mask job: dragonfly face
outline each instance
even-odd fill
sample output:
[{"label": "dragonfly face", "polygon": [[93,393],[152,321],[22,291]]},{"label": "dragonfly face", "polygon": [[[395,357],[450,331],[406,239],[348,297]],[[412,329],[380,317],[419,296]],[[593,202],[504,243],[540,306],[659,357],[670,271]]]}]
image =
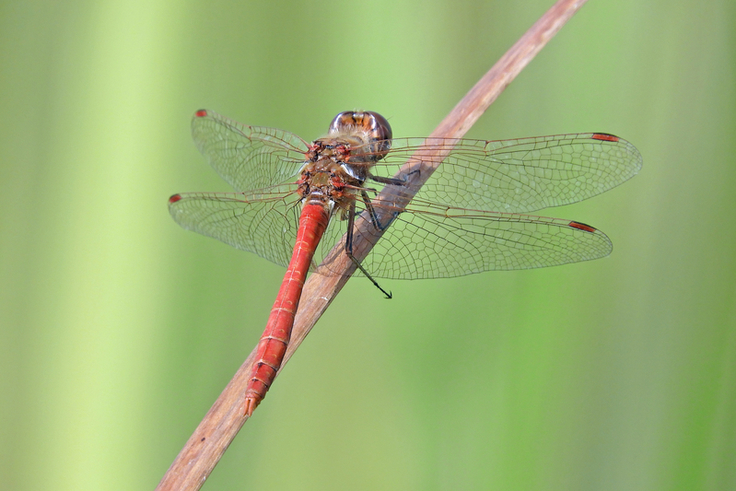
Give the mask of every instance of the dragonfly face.
[{"label": "dragonfly face", "polygon": [[367,147],[359,154],[350,156],[351,163],[366,162],[376,162],[387,154],[391,147],[392,130],[387,120],[379,114],[371,111],[359,112],[346,111],[338,114],[330,124],[328,136],[336,138],[346,135],[361,135],[364,144],[373,143]]}]

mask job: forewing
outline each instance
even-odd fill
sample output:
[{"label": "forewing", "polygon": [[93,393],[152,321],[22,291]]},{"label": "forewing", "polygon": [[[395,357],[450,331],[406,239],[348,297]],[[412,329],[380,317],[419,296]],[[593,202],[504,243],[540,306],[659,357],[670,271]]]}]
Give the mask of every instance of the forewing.
[{"label": "forewing", "polygon": [[[634,146],[621,138],[601,133],[557,135],[497,141],[454,139],[397,139],[392,141],[392,151],[374,167],[374,174],[392,176],[412,156],[424,161],[436,162],[435,149],[451,151],[418,193],[417,198],[454,207],[512,213],[523,213],[580,201],[604,192],[626,181],[638,173],[642,164],[642,157]],[[401,176],[406,179],[412,179],[412,172]],[[413,165],[414,174],[418,173],[419,165]]]},{"label": "forewing", "polygon": [[243,125],[208,110],[200,110],[195,113],[192,122],[192,133],[195,144],[218,174],[238,191],[245,192],[270,186],[289,181],[296,181],[296,177],[304,161],[304,154],[308,148],[307,143],[295,134],[277,129],[265,127]]}]

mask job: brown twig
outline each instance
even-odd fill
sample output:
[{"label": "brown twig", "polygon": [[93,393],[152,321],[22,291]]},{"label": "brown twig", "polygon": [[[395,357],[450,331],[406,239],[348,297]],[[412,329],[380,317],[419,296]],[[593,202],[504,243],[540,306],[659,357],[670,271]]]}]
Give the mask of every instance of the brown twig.
[{"label": "brown twig", "polygon": [[[246,420],[243,414],[243,399],[255,354],[255,349],[239,369],[199,425],[158,485],[157,490],[197,490],[201,487]],[[587,0],[558,0],[481,79],[438,126],[429,137],[461,138],[504,89]],[[298,347],[354,271],[354,265],[343,253],[338,259],[343,275],[312,275],[305,285],[284,365]],[[365,258],[380,234],[375,233],[365,220],[357,220],[352,251],[359,260]],[[421,166],[420,179],[412,193],[406,195],[404,205],[429,176],[433,169],[424,152],[423,159],[410,160],[406,165]],[[450,149],[444,146],[434,151],[431,162],[439,162]],[[342,253],[338,245],[330,254]],[[334,262],[330,270],[336,270]]]}]

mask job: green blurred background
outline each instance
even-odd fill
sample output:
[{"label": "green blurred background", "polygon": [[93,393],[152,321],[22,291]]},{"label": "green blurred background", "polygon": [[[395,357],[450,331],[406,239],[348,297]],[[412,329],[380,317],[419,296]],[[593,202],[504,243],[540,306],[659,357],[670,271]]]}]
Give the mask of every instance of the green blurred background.
[{"label": "green blurred background", "polygon": [[[203,489],[322,489],[657,490],[736,489],[736,137],[736,4],[732,1],[592,1],[582,9],[495,103],[467,136],[497,139],[565,132],[606,131],[630,139],[644,155],[643,173],[621,187],[587,202],[542,213],[591,223],[607,232],[616,246],[611,257],[593,262],[540,270],[483,274],[448,280],[385,283],[396,298],[388,302],[363,278],[350,281],[286,368],[262,406],[237,437]],[[397,137],[427,135],[470,87],[550,5],[552,1],[194,2],[138,1],[3,2],[0,8],[0,99],[5,116],[0,123],[0,437],[0,488],[11,490],[152,489],[260,335],[284,269],[178,227],[169,216],[165,201],[174,192],[228,190],[192,145],[188,126],[194,110],[205,107],[246,123],[284,128],[311,140],[322,135],[336,112],[357,108],[376,110],[389,117]]]}]

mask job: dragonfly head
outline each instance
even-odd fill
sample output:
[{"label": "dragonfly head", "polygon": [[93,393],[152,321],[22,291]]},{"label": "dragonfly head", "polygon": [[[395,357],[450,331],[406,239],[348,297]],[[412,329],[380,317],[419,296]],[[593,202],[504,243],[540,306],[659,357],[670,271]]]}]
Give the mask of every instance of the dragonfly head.
[{"label": "dragonfly head", "polygon": [[328,136],[333,138],[346,137],[356,138],[363,143],[357,155],[351,155],[351,161],[356,162],[360,161],[375,162],[381,159],[387,154],[391,147],[392,130],[390,125],[386,119],[378,113],[370,111],[346,111],[338,114],[330,124]]}]

